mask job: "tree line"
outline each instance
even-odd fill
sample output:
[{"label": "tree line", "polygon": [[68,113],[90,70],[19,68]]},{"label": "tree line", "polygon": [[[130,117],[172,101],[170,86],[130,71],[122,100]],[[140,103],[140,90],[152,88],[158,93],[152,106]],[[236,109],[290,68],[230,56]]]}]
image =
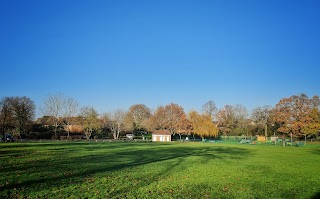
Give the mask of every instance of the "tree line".
[{"label": "tree line", "polygon": [[[319,137],[320,125],[320,113],[319,109],[320,101],[318,96],[314,96],[310,98],[305,94],[301,94],[295,95],[281,99],[275,106],[265,106],[253,108],[251,115],[244,105],[226,105],[218,110],[213,100],[206,102],[202,107],[200,112],[193,110],[186,114],[183,107],[178,104],[172,103],[162,106],[157,107],[155,111],[143,104],[137,104],[133,105],[127,110],[119,109],[101,114],[93,107],[88,106],[84,107],[80,107],[76,99],[58,93],[47,96],[40,108],[43,117],[54,138],[57,139],[62,130],[67,133],[67,139],[72,131],[71,127],[75,125],[81,126],[81,131],[88,140],[94,134],[104,131],[109,132],[113,139],[119,139],[121,133],[132,132],[152,132],[155,130],[169,130],[173,135],[177,135],[180,139],[184,136],[197,136],[202,138],[209,137],[216,137],[220,135],[244,135],[248,136],[255,135],[274,136],[279,135],[305,139]],[[34,127],[38,122],[34,120],[36,106],[30,98],[26,97],[3,97],[0,102],[0,129],[2,134],[8,133],[13,134],[17,137],[21,137],[22,134],[26,136],[31,132],[35,130]]]}]

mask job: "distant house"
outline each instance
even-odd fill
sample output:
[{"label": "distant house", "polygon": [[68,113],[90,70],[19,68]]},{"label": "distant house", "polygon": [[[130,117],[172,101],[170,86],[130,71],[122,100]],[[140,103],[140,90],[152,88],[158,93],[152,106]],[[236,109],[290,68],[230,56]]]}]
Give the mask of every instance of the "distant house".
[{"label": "distant house", "polygon": [[61,124],[66,132],[67,131],[69,130],[72,133],[80,133],[84,131],[83,126],[83,121],[82,117],[78,117],[80,116],[76,117],[71,117],[69,121],[70,122],[68,126],[68,122],[66,118],[64,118],[62,124]]},{"label": "distant house", "polygon": [[[83,124],[83,119],[80,117],[71,117],[69,122],[69,126],[67,120],[64,118],[60,118],[59,126],[63,128],[64,131],[70,131],[70,133],[82,133],[83,131],[83,127],[82,122]],[[50,116],[44,116],[42,117],[37,119],[36,124],[39,125],[46,127],[54,126],[54,117]]]},{"label": "distant house", "polygon": [[172,135],[170,131],[168,130],[157,130],[153,132],[152,135],[152,141],[155,142],[170,142],[171,140],[171,135]]},{"label": "distant house", "polygon": [[53,121],[53,117],[51,116],[44,116],[42,117],[37,119],[35,123],[38,125],[40,125],[46,127],[52,126],[54,125]]}]

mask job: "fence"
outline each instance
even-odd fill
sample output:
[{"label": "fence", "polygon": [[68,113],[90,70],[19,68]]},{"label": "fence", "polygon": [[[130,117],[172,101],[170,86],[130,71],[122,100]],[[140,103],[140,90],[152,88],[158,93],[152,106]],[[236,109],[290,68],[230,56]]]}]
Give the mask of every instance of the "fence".
[{"label": "fence", "polygon": [[256,136],[220,136],[221,140],[228,141],[239,141],[243,139],[252,140],[250,141],[256,140]]}]

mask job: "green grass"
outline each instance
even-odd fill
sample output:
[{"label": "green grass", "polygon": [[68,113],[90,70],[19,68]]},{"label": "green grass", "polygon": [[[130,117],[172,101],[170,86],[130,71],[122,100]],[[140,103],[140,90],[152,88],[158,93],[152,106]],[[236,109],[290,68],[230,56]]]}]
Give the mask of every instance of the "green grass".
[{"label": "green grass", "polygon": [[300,147],[287,147],[263,145],[249,145],[218,143],[120,143],[100,142],[96,143],[78,142],[54,142],[50,143],[0,143],[0,198],[138,198],[316,198],[320,196],[320,145],[316,145]]}]

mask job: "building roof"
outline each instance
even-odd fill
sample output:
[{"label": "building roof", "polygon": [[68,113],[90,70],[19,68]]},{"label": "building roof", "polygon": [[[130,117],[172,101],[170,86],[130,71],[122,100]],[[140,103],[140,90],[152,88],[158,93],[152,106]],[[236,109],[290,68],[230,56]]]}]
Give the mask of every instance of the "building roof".
[{"label": "building roof", "polygon": [[36,121],[36,124],[45,125],[54,125],[53,121],[53,117],[51,116],[44,116],[40,118],[39,117]]},{"label": "building roof", "polygon": [[151,134],[156,135],[171,135],[172,133],[168,130],[156,130]]}]

